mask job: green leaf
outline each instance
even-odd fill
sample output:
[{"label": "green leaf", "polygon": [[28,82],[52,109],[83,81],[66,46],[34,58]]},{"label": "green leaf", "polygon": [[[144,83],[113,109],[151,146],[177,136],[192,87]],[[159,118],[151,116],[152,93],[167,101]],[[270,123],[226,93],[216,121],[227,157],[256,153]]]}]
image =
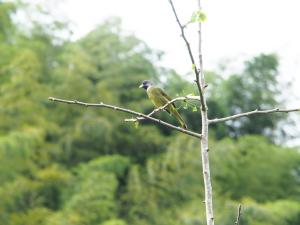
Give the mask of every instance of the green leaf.
[{"label": "green leaf", "polygon": [[207,18],[205,13],[202,11],[199,10],[194,12],[193,13],[189,22],[189,23],[202,22],[206,21]]},{"label": "green leaf", "polygon": [[196,12],[193,12],[192,16],[189,22],[189,23],[193,23],[197,21],[197,16]]},{"label": "green leaf", "polygon": [[139,121],[136,121],[134,122],[134,126],[137,130],[139,126]]},{"label": "green leaf", "polygon": [[198,110],[196,106],[193,106],[193,107],[192,111],[195,112],[199,111]]},{"label": "green leaf", "polygon": [[185,103],[183,107],[184,109],[188,109],[188,103]]},{"label": "green leaf", "polygon": [[198,22],[202,22],[206,21],[207,18],[205,13],[200,11],[198,15]]}]

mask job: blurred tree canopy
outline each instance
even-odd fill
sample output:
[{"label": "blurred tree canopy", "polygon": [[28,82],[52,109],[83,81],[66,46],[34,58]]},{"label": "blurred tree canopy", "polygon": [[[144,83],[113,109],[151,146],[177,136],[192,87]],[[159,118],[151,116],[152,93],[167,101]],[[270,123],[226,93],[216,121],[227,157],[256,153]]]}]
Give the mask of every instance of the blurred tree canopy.
[{"label": "blurred tree canopy", "polygon": [[[173,224],[199,225],[204,223],[204,208],[200,203],[203,199],[201,164],[198,140],[178,134],[146,122],[137,129],[131,124],[124,123],[123,119],[129,116],[116,112],[83,108],[50,103],[47,96],[53,96],[92,102],[104,101],[147,113],[154,108],[143,92],[137,88],[141,80],[150,79],[162,85],[172,96],[196,93],[195,87],[174,71],[156,66],[162,53],[153,50],[136,37],[123,31],[120,20],[116,18],[107,20],[81,39],[73,41],[58,35],[70,31],[67,21],[58,21],[48,12],[34,10],[30,5],[5,1],[0,3],[0,192],[0,225],[124,225]],[[212,126],[211,147],[212,172],[217,220],[219,224],[232,224],[236,215],[236,205],[241,201],[244,209],[241,224],[272,225],[300,225],[300,158],[299,149],[291,149],[273,144],[274,130],[285,116],[277,115],[252,117],[228,123]],[[250,110],[278,106],[280,93],[277,78],[278,60],[275,55],[261,54],[246,62],[243,72],[225,78],[213,71],[206,72],[209,117],[214,118]],[[177,103],[191,130],[199,129],[200,117],[195,111],[196,103]],[[53,25],[40,21],[32,21],[30,26],[25,27],[14,18],[25,10],[50,17]],[[157,116],[170,122],[176,122],[166,113],[162,112]]]}]

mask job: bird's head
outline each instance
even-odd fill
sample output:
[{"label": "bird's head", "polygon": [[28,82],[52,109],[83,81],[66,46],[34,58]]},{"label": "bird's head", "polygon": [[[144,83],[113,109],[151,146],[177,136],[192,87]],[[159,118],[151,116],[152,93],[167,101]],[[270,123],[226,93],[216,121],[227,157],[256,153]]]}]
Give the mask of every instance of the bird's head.
[{"label": "bird's head", "polygon": [[139,87],[140,88],[144,88],[146,91],[151,85],[152,87],[152,82],[148,80],[144,80]]}]

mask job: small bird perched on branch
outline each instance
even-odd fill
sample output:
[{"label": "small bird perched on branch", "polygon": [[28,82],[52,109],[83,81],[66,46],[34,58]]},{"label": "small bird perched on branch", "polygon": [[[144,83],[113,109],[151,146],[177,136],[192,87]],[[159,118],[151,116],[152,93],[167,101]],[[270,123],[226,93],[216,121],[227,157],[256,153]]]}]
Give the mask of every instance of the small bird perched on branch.
[{"label": "small bird perched on branch", "polygon": [[[161,88],[153,86],[153,84],[148,80],[144,80],[140,86],[138,87],[140,88],[144,88],[146,91],[149,98],[152,102],[157,108],[161,107],[165,105],[172,100]],[[183,119],[178,112],[174,103],[170,104],[169,104],[165,109],[168,113],[172,115],[177,119],[180,124],[181,127],[185,129],[187,129],[187,127]]]}]

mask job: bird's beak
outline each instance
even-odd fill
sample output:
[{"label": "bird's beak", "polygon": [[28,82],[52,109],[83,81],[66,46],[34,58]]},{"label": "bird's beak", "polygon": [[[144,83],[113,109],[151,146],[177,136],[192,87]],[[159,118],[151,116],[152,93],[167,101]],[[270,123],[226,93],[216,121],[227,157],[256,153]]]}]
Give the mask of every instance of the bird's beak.
[{"label": "bird's beak", "polygon": [[143,88],[143,84],[142,83],[139,87],[139,88]]}]

